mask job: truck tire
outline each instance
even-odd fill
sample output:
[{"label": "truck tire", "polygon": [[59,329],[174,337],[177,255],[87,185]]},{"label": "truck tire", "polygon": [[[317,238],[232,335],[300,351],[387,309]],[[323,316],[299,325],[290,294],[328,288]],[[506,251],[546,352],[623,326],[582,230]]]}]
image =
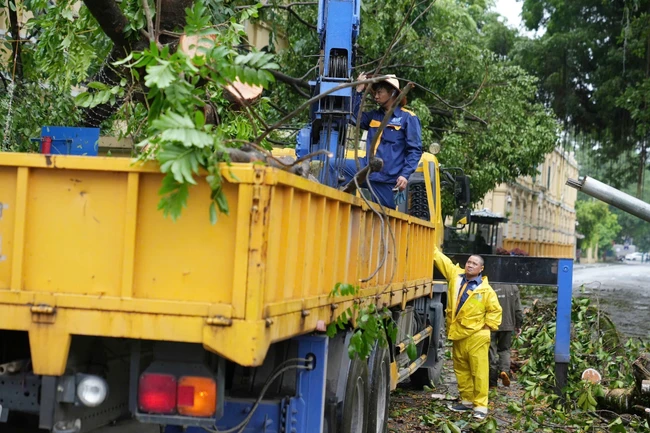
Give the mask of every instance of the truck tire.
[{"label": "truck tire", "polygon": [[390,359],[387,347],[382,348],[377,345],[373,351],[369,359],[370,387],[367,433],[386,433],[388,426],[388,419],[390,399]]},{"label": "truck tire", "polygon": [[356,358],[351,361],[348,375],[346,383],[345,396],[343,402],[343,408],[340,428],[337,433],[361,433],[365,431],[368,423],[369,380],[368,373],[368,364],[364,361]]}]

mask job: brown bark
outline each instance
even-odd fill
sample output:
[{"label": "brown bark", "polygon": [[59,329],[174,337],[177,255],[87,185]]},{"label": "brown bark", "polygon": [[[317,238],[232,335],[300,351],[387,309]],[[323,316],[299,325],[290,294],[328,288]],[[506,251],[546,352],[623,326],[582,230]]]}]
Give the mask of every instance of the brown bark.
[{"label": "brown bark", "polygon": [[7,6],[10,24],[11,37],[13,41],[12,44],[13,74],[12,75],[15,83],[17,80],[18,82],[22,81],[23,76],[23,72],[21,50],[20,31],[17,13],[17,7],[15,4],[15,0],[9,0],[14,2],[14,8],[12,9],[9,5]]},{"label": "brown bark", "polygon": [[355,194],[357,190],[357,183],[360,187],[366,181],[369,175],[373,172],[378,172],[382,170],[383,164],[383,160],[379,158],[372,158],[369,164],[358,172],[351,181],[342,188],[342,191],[352,194]]},{"label": "brown bark", "polygon": [[117,3],[113,0],[85,0],[84,3],[98,23],[104,32],[116,46],[125,47],[129,45],[129,40],[127,40],[124,30],[128,24],[128,20],[123,14]]},{"label": "brown bark", "polygon": [[308,93],[302,90],[303,89],[310,91],[310,87],[309,83],[300,79],[292,77],[275,70],[270,71],[276,80],[283,82],[287,84],[297,93],[303,97],[308,98],[311,96]]},{"label": "brown bark", "polygon": [[259,151],[248,146],[245,145],[240,148],[226,148],[225,151],[229,156],[231,161],[243,163],[261,161],[259,162],[264,162],[270,166],[281,169],[305,178],[310,178],[310,170],[309,161],[297,161],[293,158],[285,156],[277,158]]},{"label": "brown bark", "polygon": [[[84,0],[84,3],[98,23],[101,28],[114,44],[107,61],[96,76],[91,78],[90,81],[98,81],[111,86],[117,85],[122,78],[132,79],[124,68],[116,68],[110,64],[123,58],[133,51],[143,50],[150,45],[147,37],[141,33],[131,39],[127,38],[124,30],[128,24],[128,20],[115,0]],[[172,32],[181,28],[185,25],[185,8],[192,6],[193,0],[160,0],[160,11],[155,11],[157,16],[156,21],[159,25],[159,31]],[[105,104],[85,109],[82,122],[83,126],[97,127],[105,120],[117,111],[123,101],[118,101],[117,105]],[[177,38],[165,34],[153,35],[162,44],[175,43]],[[141,73],[142,79],[145,74]]]}]

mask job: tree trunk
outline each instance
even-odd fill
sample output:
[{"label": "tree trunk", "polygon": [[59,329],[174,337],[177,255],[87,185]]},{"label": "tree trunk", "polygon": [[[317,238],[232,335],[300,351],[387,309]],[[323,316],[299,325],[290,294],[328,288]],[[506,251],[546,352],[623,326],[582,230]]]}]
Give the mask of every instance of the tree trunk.
[{"label": "tree trunk", "polygon": [[13,74],[12,75],[14,82],[20,82],[23,78],[23,71],[21,51],[20,31],[17,12],[17,6],[15,0],[10,0],[14,5],[13,10],[10,5],[7,6],[10,24],[11,37],[13,41],[12,44]]},{"label": "tree trunk", "polygon": [[[141,33],[129,40],[124,32],[129,20],[123,14],[116,0],[83,0],[85,4],[102,29],[114,44],[107,61],[96,76],[92,77],[90,81],[98,81],[111,86],[117,85],[122,78],[132,79],[125,68],[115,68],[111,63],[123,58],[132,52],[142,50],[148,47],[150,42],[147,36]],[[155,29],[156,37],[160,30],[171,31],[180,30],[185,24],[185,9],[193,4],[193,0],[160,0],[160,11],[151,11],[161,16],[159,22],[161,27]],[[114,105],[108,103],[84,110],[82,124],[89,127],[97,127],[116,112],[121,105],[121,101]],[[167,44],[175,42],[176,38],[161,34],[157,39],[162,44]],[[141,74],[143,88],[144,74]],[[93,92],[93,88],[88,91]]]}]

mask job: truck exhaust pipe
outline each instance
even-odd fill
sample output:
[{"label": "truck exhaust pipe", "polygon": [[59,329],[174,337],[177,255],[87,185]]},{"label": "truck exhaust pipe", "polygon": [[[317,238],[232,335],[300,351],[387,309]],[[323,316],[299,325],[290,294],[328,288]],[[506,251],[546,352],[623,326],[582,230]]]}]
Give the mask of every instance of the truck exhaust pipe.
[{"label": "truck exhaust pipe", "polygon": [[590,196],[602,201],[631,214],[650,223],[650,204],[636,198],[620,191],[595,179],[586,176],[581,177],[577,180],[573,179],[568,179],[566,184]]}]

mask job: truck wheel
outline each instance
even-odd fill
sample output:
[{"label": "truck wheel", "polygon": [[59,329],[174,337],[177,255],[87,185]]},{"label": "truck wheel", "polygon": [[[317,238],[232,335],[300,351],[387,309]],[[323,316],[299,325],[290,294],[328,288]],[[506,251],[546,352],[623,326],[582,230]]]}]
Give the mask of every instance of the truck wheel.
[{"label": "truck wheel", "polygon": [[351,361],[346,386],[345,396],[343,402],[343,411],[341,423],[340,433],[358,433],[366,431],[368,416],[369,384],[368,375],[368,366],[366,362],[356,358]]},{"label": "truck wheel", "polygon": [[376,346],[371,355],[369,361],[370,383],[370,389],[367,433],[383,433],[387,432],[390,397],[390,361],[388,349]]}]

